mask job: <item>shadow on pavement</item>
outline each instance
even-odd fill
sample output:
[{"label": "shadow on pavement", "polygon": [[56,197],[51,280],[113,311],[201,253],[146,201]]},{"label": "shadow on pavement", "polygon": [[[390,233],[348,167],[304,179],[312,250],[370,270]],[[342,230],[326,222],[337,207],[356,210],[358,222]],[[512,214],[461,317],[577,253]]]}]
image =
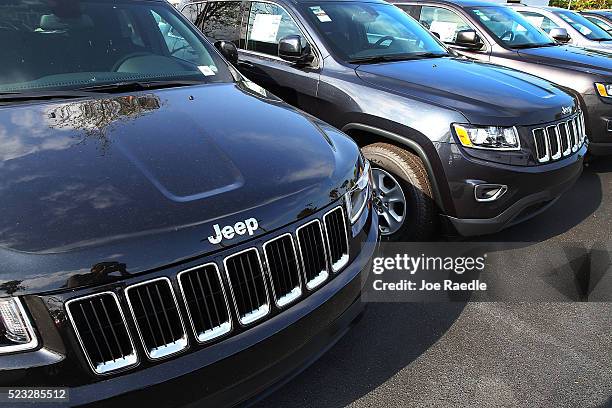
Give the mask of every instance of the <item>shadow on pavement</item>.
[{"label": "shadow on pavement", "polygon": [[424,353],[446,333],[464,309],[466,303],[430,303],[426,304],[410,303],[371,303],[362,320],[322,358],[297,377],[255,406],[259,408],[268,407],[336,407],[345,406],[378,387]]}]

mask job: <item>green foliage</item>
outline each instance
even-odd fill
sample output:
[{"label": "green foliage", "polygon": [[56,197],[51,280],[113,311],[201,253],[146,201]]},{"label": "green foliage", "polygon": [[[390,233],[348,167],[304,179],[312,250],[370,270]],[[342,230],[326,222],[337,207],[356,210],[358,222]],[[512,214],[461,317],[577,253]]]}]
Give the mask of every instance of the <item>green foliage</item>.
[{"label": "green foliage", "polygon": [[[612,0],[571,0],[571,9],[576,10],[601,9],[612,9]],[[551,0],[549,4],[551,6],[566,8],[568,7],[569,0]]]}]

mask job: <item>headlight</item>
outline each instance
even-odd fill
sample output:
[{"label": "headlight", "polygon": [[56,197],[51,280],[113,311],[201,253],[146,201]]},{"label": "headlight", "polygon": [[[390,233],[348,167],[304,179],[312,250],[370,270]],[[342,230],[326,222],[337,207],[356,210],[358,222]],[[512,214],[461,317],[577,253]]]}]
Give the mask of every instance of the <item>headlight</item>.
[{"label": "headlight", "polygon": [[363,159],[364,164],[360,171],[357,181],[350,191],[346,195],[346,202],[347,210],[351,224],[354,224],[362,214],[366,206],[371,193],[371,167],[369,161]]},{"label": "headlight", "polygon": [[27,350],[37,347],[38,343],[31,324],[19,299],[14,298],[4,298],[0,299],[0,354]]},{"label": "headlight", "polygon": [[515,127],[478,126],[462,124],[453,124],[454,130],[462,145],[465,147],[480,149],[505,150],[520,150],[520,140],[517,131]]},{"label": "headlight", "polygon": [[612,84],[596,83],[595,82],[596,89],[600,96],[608,98],[612,98]]}]

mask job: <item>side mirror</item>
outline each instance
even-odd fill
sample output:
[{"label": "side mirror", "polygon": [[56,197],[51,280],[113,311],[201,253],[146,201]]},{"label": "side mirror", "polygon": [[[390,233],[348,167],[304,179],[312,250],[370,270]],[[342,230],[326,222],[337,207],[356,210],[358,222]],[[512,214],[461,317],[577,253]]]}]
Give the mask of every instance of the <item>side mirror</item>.
[{"label": "side mirror", "polygon": [[227,41],[218,41],[213,44],[220,52],[231,64],[236,65],[238,64],[238,50],[235,44],[231,42]]},{"label": "side mirror", "polygon": [[441,39],[441,37],[439,33],[435,32],[431,32],[433,35],[439,39]]},{"label": "side mirror", "polygon": [[312,62],[313,58],[312,51],[309,43],[304,40],[300,35],[290,35],[280,39],[278,47],[278,54],[281,59],[298,64],[304,64]]},{"label": "side mirror", "polygon": [[483,44],[481,40],[477,33],[473,30],[464,30],[457,32],[456,41],[455,39],[454,45],[470,49],[477,50],[482,49]]},{"label": "side mirror", "polygon": [[571,38],[570,37],[566,29],[557,27],[550,30],[549,35],[551,37],[556,41],[560,43],[565,43],[569,42]]}]

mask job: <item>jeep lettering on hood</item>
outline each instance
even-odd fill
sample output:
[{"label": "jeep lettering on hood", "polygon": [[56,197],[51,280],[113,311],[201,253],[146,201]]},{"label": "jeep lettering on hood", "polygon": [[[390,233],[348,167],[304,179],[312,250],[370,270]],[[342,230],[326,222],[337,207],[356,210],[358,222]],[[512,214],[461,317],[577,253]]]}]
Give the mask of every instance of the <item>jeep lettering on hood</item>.
[{"label": "jeep lettering on hood", "polygon": [[214,230],[214,235],[208,237],[208,241],[212,244],[216,245],[220,243],[224,238],[228,240],[232,239],[237,235],[243,235],[247,233],[251,237],[259,227],[258,221],[254,218],[250,218],[242,222],[237,222],[234,226],[228,225],[229,226],[220,227],[218,223],[213,226]]}]

